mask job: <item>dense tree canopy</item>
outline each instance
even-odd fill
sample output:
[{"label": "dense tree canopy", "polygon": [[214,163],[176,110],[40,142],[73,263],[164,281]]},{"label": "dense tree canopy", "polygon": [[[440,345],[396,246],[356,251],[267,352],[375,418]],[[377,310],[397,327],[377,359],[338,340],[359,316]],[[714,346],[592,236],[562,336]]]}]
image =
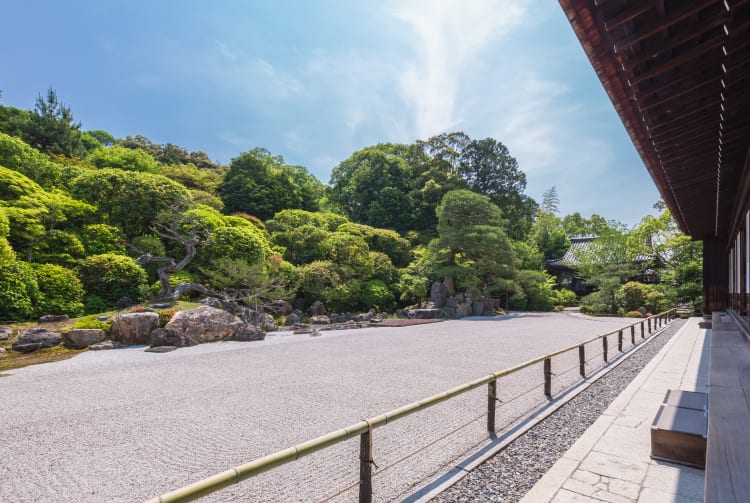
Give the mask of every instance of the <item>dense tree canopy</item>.
[{"label": "dense tree canopy", "polygon": [[[140,301],[164,288],[161,266],[171,260],[181,265],[165,282],[195,281],[226,290],[257,289],[256,295],[279,295],[300,305],[322,300],[329,310],[388,309],[426,303],[431,282],[443,281],[474,299],[485,296],[509,309],[545,310],[577,300],[544,270],[545,261],[564,255],[572,235],[598,236],[597,243],[575,272],[597,291],[582,301],[593,311],[619,312],[642,302],[651,310],[672,302],[700,302],[701,246],[681,235],[668,214],[645,218],[633,231],[600,216],[557,215],[559,200],[554,186],[545,192],[541,206],[525,194],[526,176],[506,146],[494,138],[472,139],[463,132],[448,132],[409,144],[380,144],[362,148],[334,166],[329,187],[324,185],[303,166],[291,165],[262,147],[240,153],[226,167],[212,161],[205,153],[135,135],[120,139],[103,130],[85,131],[51,88],[30,111],[0,105],[0,320],[25,320],[49,313],[77,314],[112,309],[124,295]],[[631,265],[636,256],[663,282],[643,285],[643,271]],[[178,236],[199,236],[189,254]],[[165,222],[176,215],[180,218],[171,235]]]},{"label": "dense tree canopy", "polygon": [[263,220],[269,219],[276,213],[285,209],[296,208],[314,211],[318,208],[318,201],[315,197],[323,191],[322,186],[305,171],[297,167],[287,166],[280,156],[274,156],[265,149],[257,148],[244,153],[232,160],[228,171],[218,189],[218,195],[222,198],[226,212],[244,212],[254,215]]}]

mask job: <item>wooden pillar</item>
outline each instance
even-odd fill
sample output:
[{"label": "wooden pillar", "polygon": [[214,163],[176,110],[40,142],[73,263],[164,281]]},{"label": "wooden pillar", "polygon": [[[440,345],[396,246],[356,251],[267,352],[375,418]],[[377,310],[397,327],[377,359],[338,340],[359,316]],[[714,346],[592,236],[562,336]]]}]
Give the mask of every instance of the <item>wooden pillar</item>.
[{"label": "wooden pillar", "polygon": [[368,423],[369,427],[367,432],[361,434],[360,441],[360,475],[359,498],[360,503],[372,503],[372,466],[373,462],[372,451],[372,426]]},{"label": "wooden pillar", "polygon": [[547,398],[550,399],[552,398],[551,383],[552,377],[551,362],[551,358],[544,358],[544,393]]},{"label": "wooden pillar", "polygon": [[495,379],[488,383],[487,420],[487,429],[490,434],[495,435],[496,404],[497,398],[497,380]]},{"label": "wooden pillar", "polygon": [[585,366],[586,362],[585,355],[585,347],[582,343],[582,345],[580,345],[578,349],[579,357],[579,372],[582,378],[586,378],[586,371]]},{"label": "wooden pillar", "polygon": [[728,298],[728,256],[724,241],[718,238],[713,238],[709,237],[703,240],[703,281],[704,297],[703,314],[709,316],[715,311],[725,310],[728,306],[727,302]]}]

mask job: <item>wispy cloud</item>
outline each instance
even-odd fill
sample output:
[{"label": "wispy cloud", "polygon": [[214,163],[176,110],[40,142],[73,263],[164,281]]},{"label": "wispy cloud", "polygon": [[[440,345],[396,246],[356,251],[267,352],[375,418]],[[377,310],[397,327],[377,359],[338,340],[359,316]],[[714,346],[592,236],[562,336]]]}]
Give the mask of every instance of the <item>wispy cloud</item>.
[{"label": "wispy cloud", "polygon": [[460,126],[464,118],[456,113],[456,104],[462,83],[477,76],[471,73],[478,69],[483,51],[519,25],[525,13],[524,1],[474,0],[470,2],[447,0],[421,0],[398,5],[390,9],[390,15],[406,24],[412,35],[410,42],[414,51],[413,58],[404,62],[400,72],[399,86],[402,97],[414,113],[414,122],[417,135],[424,138],[440,132],[450,130]]}]

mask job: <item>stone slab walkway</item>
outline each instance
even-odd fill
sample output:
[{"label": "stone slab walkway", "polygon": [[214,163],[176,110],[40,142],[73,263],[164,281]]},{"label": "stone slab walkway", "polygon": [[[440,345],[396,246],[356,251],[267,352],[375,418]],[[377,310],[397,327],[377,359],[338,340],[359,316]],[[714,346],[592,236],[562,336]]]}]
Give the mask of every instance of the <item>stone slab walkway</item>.
[{"label": "stone slab walkway", "polygon": [[650,459],[650,426],[668,389],[707,392],[709,331],[698,327],[699,318],[692,318],[669,342],[586,432],[528,493],[521,501],[525,503],[551,502],[556,503],[609,501],[614,502],[664,503],[673,502],[703,502],[704,474],[703,470]]}]

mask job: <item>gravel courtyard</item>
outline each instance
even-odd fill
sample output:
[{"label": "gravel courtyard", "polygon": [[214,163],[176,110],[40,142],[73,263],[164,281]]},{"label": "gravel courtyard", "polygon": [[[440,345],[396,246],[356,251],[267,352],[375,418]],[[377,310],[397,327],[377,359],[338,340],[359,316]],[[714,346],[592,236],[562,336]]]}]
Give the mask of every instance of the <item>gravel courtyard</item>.
[{"label": "gravel courtyard", "polygon": [[[0,451],[0,502],[35,502],[142,501],[212,474],[384,412],[632,322],[622,318],[590,318],[573,312],[522,315],[507,319],[454,321],[400,328],[376,328],[325,332],[319,337],[278,333],[261,342],[228,342],[203,345],[162,354],[146,353],[140,348],[85,353],[70,360],[10,371],[0,378],[2,441]],[[374,431],[375,497],[377,501],[399,500],[488,439],[483,416],[487,392],[484,387]],[[358,479],[358,441],[354,439],[237,485],[204,499],[208,501],[356,501],[356,489],[336,494]],[[498,426],[515,418],[544,401],[541,389],[542,369],[536,366],[498,382],[498,398],[511,402],[498,409]],[[575,380],[577,353],[569,360],[552,361],[558,390],[566,376]],[[616,336],[609,346],[616,353]],[[586,348],[593,359],[596,348]],[[531,390],[517,400],[507,400]],[[435,442],[453,430],[459,431]]]}]

